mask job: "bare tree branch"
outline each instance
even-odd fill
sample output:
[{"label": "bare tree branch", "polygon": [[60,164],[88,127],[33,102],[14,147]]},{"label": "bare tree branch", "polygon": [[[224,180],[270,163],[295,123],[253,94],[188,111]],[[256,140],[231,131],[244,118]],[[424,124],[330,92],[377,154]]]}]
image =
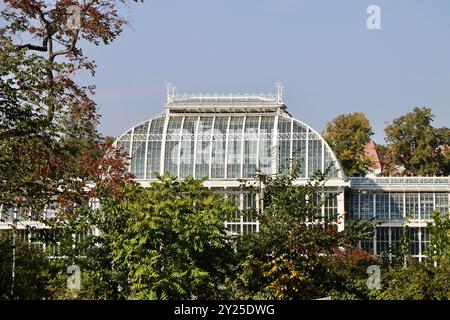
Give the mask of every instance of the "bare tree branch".
[{"label": "bare tree branch", "polygon": [[28,48],[26,49],[37,51],[43,52],[47,52],[47,47],[45,46],[41,46],[30,44],[24,44],[26,45],[22,45],[18,46],[19,49]]}]

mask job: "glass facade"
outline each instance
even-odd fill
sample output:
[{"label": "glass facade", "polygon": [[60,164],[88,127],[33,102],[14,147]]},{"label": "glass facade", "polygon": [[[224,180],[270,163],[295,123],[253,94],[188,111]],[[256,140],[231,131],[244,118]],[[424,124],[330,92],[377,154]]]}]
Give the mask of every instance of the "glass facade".
[{"label": "glass facade", "polygon": [[[450,181],[444,178],[404,177],[350,178],[350,183],[346,185],[346,178],[333,152],[321,136],[309,126],[289,115],[285,110],[285,106],[275,101],[261,97],[233,96],[198,96],[169,101],[160,116],[135,126],[117,139],[116,146],[128,154],[131,160],[129,169],[141,183],[155,178],[155,174],[162,174],[166,171],[181,178],[192,176],[196,178],[206,178],[210,187],[235,199],[238,212],[225,224],[230,231],[236,233],[245,233],[257,231],[259,227],[255,214],[258,209],[258,201],[254,196],[241,192],[236,185],[238,179],[252,180],[258,172],[269,175],[278,173],[291,168],[293,163],[300,164],[300,181],[305,181],[317,171],[328,172],[329,179],[335,181],[335,186],[324,190],[325,201],[318,214],[333,220],[344,207],[335,196],[327,196],[342,192],[345,185],[350,187],[345,190],[345,209],[348,213],[348,219],[374,220],[379,222],[373,237],[360,242],[361,247],[372,253],[395,255],[403,232],[402,226],[407,217],[414,226],[410,229],[411,249],[415,257],[421,260],[426,249],[427,237],[425,230],[426,221],[431,218],[432,210],[439,209],[444,214],[448,212],[450,199],[448,191],[422,191],[421,186],[441,186],[450,185]],[[411,189],[408,184],[415,184]],[[397,189],[390,186],[399,185]]]},{"label": "glass facade", "polygon": [[431,219],[432,212],[437,209],[443,212],[448,212],[449,204],[449,193],[445,192],[386,192],[369,192],[365,190],[349,190],[346,193],[346,206],[350,219],[355,219],[359,218],[365,220],[369,220],[373,218],[380,221],[387,222],[401,222],[410,215],[409,220],[414,221],[414,220],[421,221]]},{"label": "glass facade", "polygon": [[379,255],[386,254],[390,257],[395,256],[398,252],[400,242],[402,238],[404,224],[408,225],[408,235],[410,243],[410,254],[418,260],[421,261],[425,259],[429,238],[428,232],[426,229],[426,223],[430,221],[432,212],[437,209],[448,213],[449,204],[450,200],[448,192],[411,192],[407,191],[401,192],[375,191],[371,192],[367,190],[353,190],[351,189],[346,192],[345,204],[350,220],[359,219],[367,220],[374,219],[382,223],[375,230],[374,237],[360,241],[359,245],[365,250],[374,254]]},{"label": "glass facade", "polygon": [[258,231],[259,225],[255,213],[259,206],[258,202],[254,195],[240,192],[238,179],[253,180],[258,173],[272,175],[291,168],[293,163],[300,164],[300,180],[307,181],[315,172],[328,170],[328,179],[336,181],[334,187],[324,190],[326,198],[318,215],[331,219],[337,219],[339,205],[336,194],[345,177],[339,163],[332,151],[322,137],[307,125],[290,116],[285,110],[285,106],[276,100],[243,96],[235,97],[214,97],[207,96],[167,102],[163,113],[159,116],[135,126],[117,139],[116,146],[129,155],[130,161],[129,171],[134,174],[136,180],[143,183],[156,179],[156,175],[167,172],[182,179],[188,176],[196,178],[205,178],[213,189],[235,199],[238,211],[226,224],[228,229],[235,233],[246,233]]},{"label": "glass facade", "polygon": [[[366,251],[375,255],[384,255],[391,259],[399,254],[400,250],[401,241],[403,237],[404,230],[403,227],[395,226],[381,226],[376,228],[373,238],[365,239],[359,242],[360,247]],[[429,234],[425,227],[409,227],[407,230],[407,235],[409,242],[409,251],[412,257],[416,258],[418,261],[422,261],[427,258],[427,253],[429,242]]]},{"label": "glass facade", "polygon": [[329,169],[329,178],[344,178],[333,153],[321,136],[309,127],[286,114],[274,115],[262,115],[251,113],[240,115],[224,114],[202,115],[186,113],[182,114],[169,114],[140,124],[128,131],[116,141],[116,146],[128,154],[131,160],[130,169],[137,180],[155,180],[154,172],[161,174],[166,171],[181,178],[192,176],[198,178],[207,177],[212,180],[251,179],[259,172],[266,174],[274,174],[289,167],[293,160],[301,164],[301,178],[311,177],[314,172]]}]

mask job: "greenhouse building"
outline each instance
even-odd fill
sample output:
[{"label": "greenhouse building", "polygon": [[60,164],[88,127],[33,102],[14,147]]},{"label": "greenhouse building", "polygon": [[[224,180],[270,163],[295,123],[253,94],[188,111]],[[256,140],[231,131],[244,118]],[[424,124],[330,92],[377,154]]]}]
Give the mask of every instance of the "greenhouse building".
[{"label": "greenhouse building", "polygon": [[[191,176],[198,178],[206,178],[205,186],[235,198],[240,209],[259,208],[261,204],[257,195],[243,192],[239,187],[242,181],[255,181],[257,172],[273,176],[294,162],[300,163],[302,171],[297,183],[303,184],[317,171],[328,171],[328,178],[323,189],[324,193],[336,193],[336,197],[328,197],[322,208],[322,215],[341,216],[346,213],[347,219],[375,220],[380,221],[373,238],[359,242],[362,248],[377,255],[384,253],[395,254],[391,250],[400,240],[406,213],[412,213],[408,222],[411,254],[419,260],[423,260],[429,238],[425,226],[435,208],[448,213],[450,198],[450,177],[370,177],[352,178],[346,177],[336,156],[324,139],[316,130],[290,115],[283,100],[282,86],[278,85],[276,94],[215,95],[193,94],[176,94],[174,87],[169,85],[167,91],[167,101],[161,114],[134,126],[117,139],[116,146],[129,154],[131,160],[129,169],[135,176],[136,181],[145,186],[156,179],[155,175],[167,172],[180,178]],[[258,221],[248,215],[242,215],[226,225],[231,232],[242,233],[258,231]]]},{"label": "greenhouse building", "polygon": [[[241,212],[252,212],[246,209],[263,210],[263,202],[259,195],[244,191],[240,187],[243,182],[254,183],[258,172],[268,175],[275,175],[295,163],[300,163],[301,173],[295,183],[304,184],[317,171],[327,172],[327,179],[323,187],[323,194],[335,194],[326,198],[321,208],[323,216],[338,217],[340,230],[345,227],[345,220],[359,219],[379,221],[373,238],[362,241],[358,244],[367,251],[377,255],[385,254],[396,255],[392,248],[398,247],[406,220],[410,241],[410,253],[421,262],[424,258],[430,238],[425,227],[435,209],[440,209],[442,213],[448,213],[450,200],[450,177],[377,177],[373,175],[355,178],[346,177],[334,152],[318,132],[303,122],[290,116],[283,99],[283,88],[278,84],[276,94],[215,95],[193,94],[176,94],[174,86],[169,85],[167,89],[167,102],[159,115],[134,126],[118,137],[114,145],[124,151],[131,159],[129,169],[134,175],[137,182],[144,186],[156,180],[156,175],[167,172],[182,179],[188,176],[205,179],[205,186],[234,199]],[[225,224],[231,232],[243,234],[260,230],[258,222],[253,214],[237,214]],[[14,219],[21,221],[18,227],[26,226],[39,227],[39,223],[13,209],[0,206],[0,229],[8,229]],[[57,208],[49,206],[44,213],[44,218],[53,218]]]}]

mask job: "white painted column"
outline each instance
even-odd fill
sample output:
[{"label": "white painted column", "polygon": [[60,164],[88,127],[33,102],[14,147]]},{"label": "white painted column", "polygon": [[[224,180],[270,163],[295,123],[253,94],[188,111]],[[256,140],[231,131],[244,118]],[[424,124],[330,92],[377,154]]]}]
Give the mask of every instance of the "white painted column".
[{"label": "white painted column", "polygon": [[257,137],[257,141],[256,158],[256,169],[257,169],[261,170],[260,165],[260,139],[261,141],[260,134],[262,117],[263,116],[259,116],[258,121]]},{"label": "white painted column", "polygon": [[197,152],[198,136],[198,132],[200,121],[200,115],[197,119],[197,120],[194,131],[194,143],[193,160],[193,177],[196,178],[196,166]]},{"label": "white painted column", "polygon": [[436,211],[436,192],[433,191],[433,211],[432,211],[433,213],[435,209]]},{"label": "white painted column", "polygon": [[224,178],[227,179],[228,173],[228,156],[229,138],[229,129],[230,127],[231,117],[232,116],[228,117],[226,133],[225,134],[225,148],[224,167]]},{"label": "white painted column", "polygon": [[309,154],[309,128],[306,128],[306,140],[305,155],[304,159],[305,163],[305,178],[309,178],[309,160],[308,162]]},{"label": "white painted column", "polygon": [[132,148],[133,144],[134,132],[135,127],[133,127],[132,130],[130,138],[129,155],[130,160],[129,169],[130,174],[132,171],[131,172],[132,166],[132,160],[133,162],[132,155]]},{"label": "white painted column", "polygon": [[[422,227],[419,227],[418,230],[418,240],[419,246],[418,244],[419,248],[419,262],[422,262]],[[420,215],[420,212],[419,213]]]},{"label": "white painted column", "polygon": [[181,152],[183,144],[183,137],[184,121],[185,123],[186,116],[183,116],[182,122],[180,128],[180,133],[178,150],[177,161],[178,164],[177,169],[177,177],[180,178],[181,157]]},{"label": "white painted column", "polygon": [[403,190],[403,219],[407,218],[406,217],[406,194]]},{"label": "white painted column", "polygon": [[278,134],[278,121],[279,117],[277,114],[274,118],[274,124],[272,132],[273,132],[272,140],[272,144],[271,149],[272,147],[271,154],[271,158],[272,156],[271,163],[271,171],[272,175],[276,175],[278,173],[278,169],[279,163],[278,164],[279,155]]},{"label": "white painted column", "polygon": [[418,200],[417,198],[418,202],[418,212],[419,212],[418,216],[418,220],[420,221],[422,220],[421,199],[421,194],[422,193],[418,192]]},{"label": "white painted column", "polygon": [[245,209],[244,194],[242,193],[240,193],[240,223],[239,221],[240,228],[240,233],[243,234],[244,232],[243,214]]},{"label": "white painted column", "polygon": [[344,190],[341,188],[339,188],[340,193],[337,196],[337,204],[338,220],[339,224],[338,225],[338,232],[340,232],[344,230],[345,228],[345,220],[344,216],[345,208],[345,200]]},{"label": "white painted column", "polygon": [[241,145],[241,154],[240,161],[241,159],[240,168],[240,178],[243,178],[244,159],[244,154],[245,148],[244,150],[245,140],[245,129],[246,121],[247,117],[245,115],[243,122],[242,134]]},{"label": "white painted column", "polygon": [[325,151],[324,153],[325,147],[324,141],[322,138],[321,145],[321,171],[324,172],[325,170]]},{"label": "white painted column", "polygon": [[168,114],[165,118],[162,135],[161,149],[160,156],[160,175],[163,175],[165,171],[164,163],[165,155],[165,148],[167,132],[168,124],[170,116]]},{"label": "white painted column", "polygon": [[[392,248],[392,228],[390,225],[388,228],[388,239],[389,247]],[[393,260],[392,259],[392,252],[393,251],[389,250],[389,261]]]},{"label": "white painted column", "polygon": [[[388,196],[388,218],[390,224],[391,222],[391,218],[392,220],[391,215],[391,194],[389,191]],[[389,242],[390,244],[390,241]]]},{"label": "white painted column", "polygon": [[212,153],[214,137],[215,132],[214,129],[216,117],[213,117],[213,119],[211,127],[211,133],[209,149],[209,153],[208,157],[209,161],[208,168],[208,178],[211,179],[212,173]]},{"label": "white painted column", "polygon": [[147,165],[148,153],[149,135],[150,128],[153,121],[154,120],[150,120],[148,124],[147,132],[146,136],[145,147],[144,164],[144,180],[148,179],[147,178]]},{"label": "white painted column", "polygon": [[[293,129],[294,125],[294,121],[295,120],[291,119],[291,123],[290,138],[290,162],[289,166],[291,170],[292,169],[292,165],[293,155],[293,136],[294,134]],[[304,170],[304,168],[301,169]]]}]

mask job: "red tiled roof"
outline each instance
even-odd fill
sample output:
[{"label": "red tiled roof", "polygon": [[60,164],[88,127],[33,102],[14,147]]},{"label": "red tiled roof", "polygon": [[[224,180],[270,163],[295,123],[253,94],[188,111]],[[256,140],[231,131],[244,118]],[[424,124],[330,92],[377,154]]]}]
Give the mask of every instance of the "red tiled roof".
[{"label": "red tiled roof", "polygon": [[376,149],[376,145],[373,140],[370,140],[366,145],[364,150],[364,154],[371,160],[372,160],[372,164],[371,168],[374,169],[382,169],[382,166],[380,158],[378,153]]}]

